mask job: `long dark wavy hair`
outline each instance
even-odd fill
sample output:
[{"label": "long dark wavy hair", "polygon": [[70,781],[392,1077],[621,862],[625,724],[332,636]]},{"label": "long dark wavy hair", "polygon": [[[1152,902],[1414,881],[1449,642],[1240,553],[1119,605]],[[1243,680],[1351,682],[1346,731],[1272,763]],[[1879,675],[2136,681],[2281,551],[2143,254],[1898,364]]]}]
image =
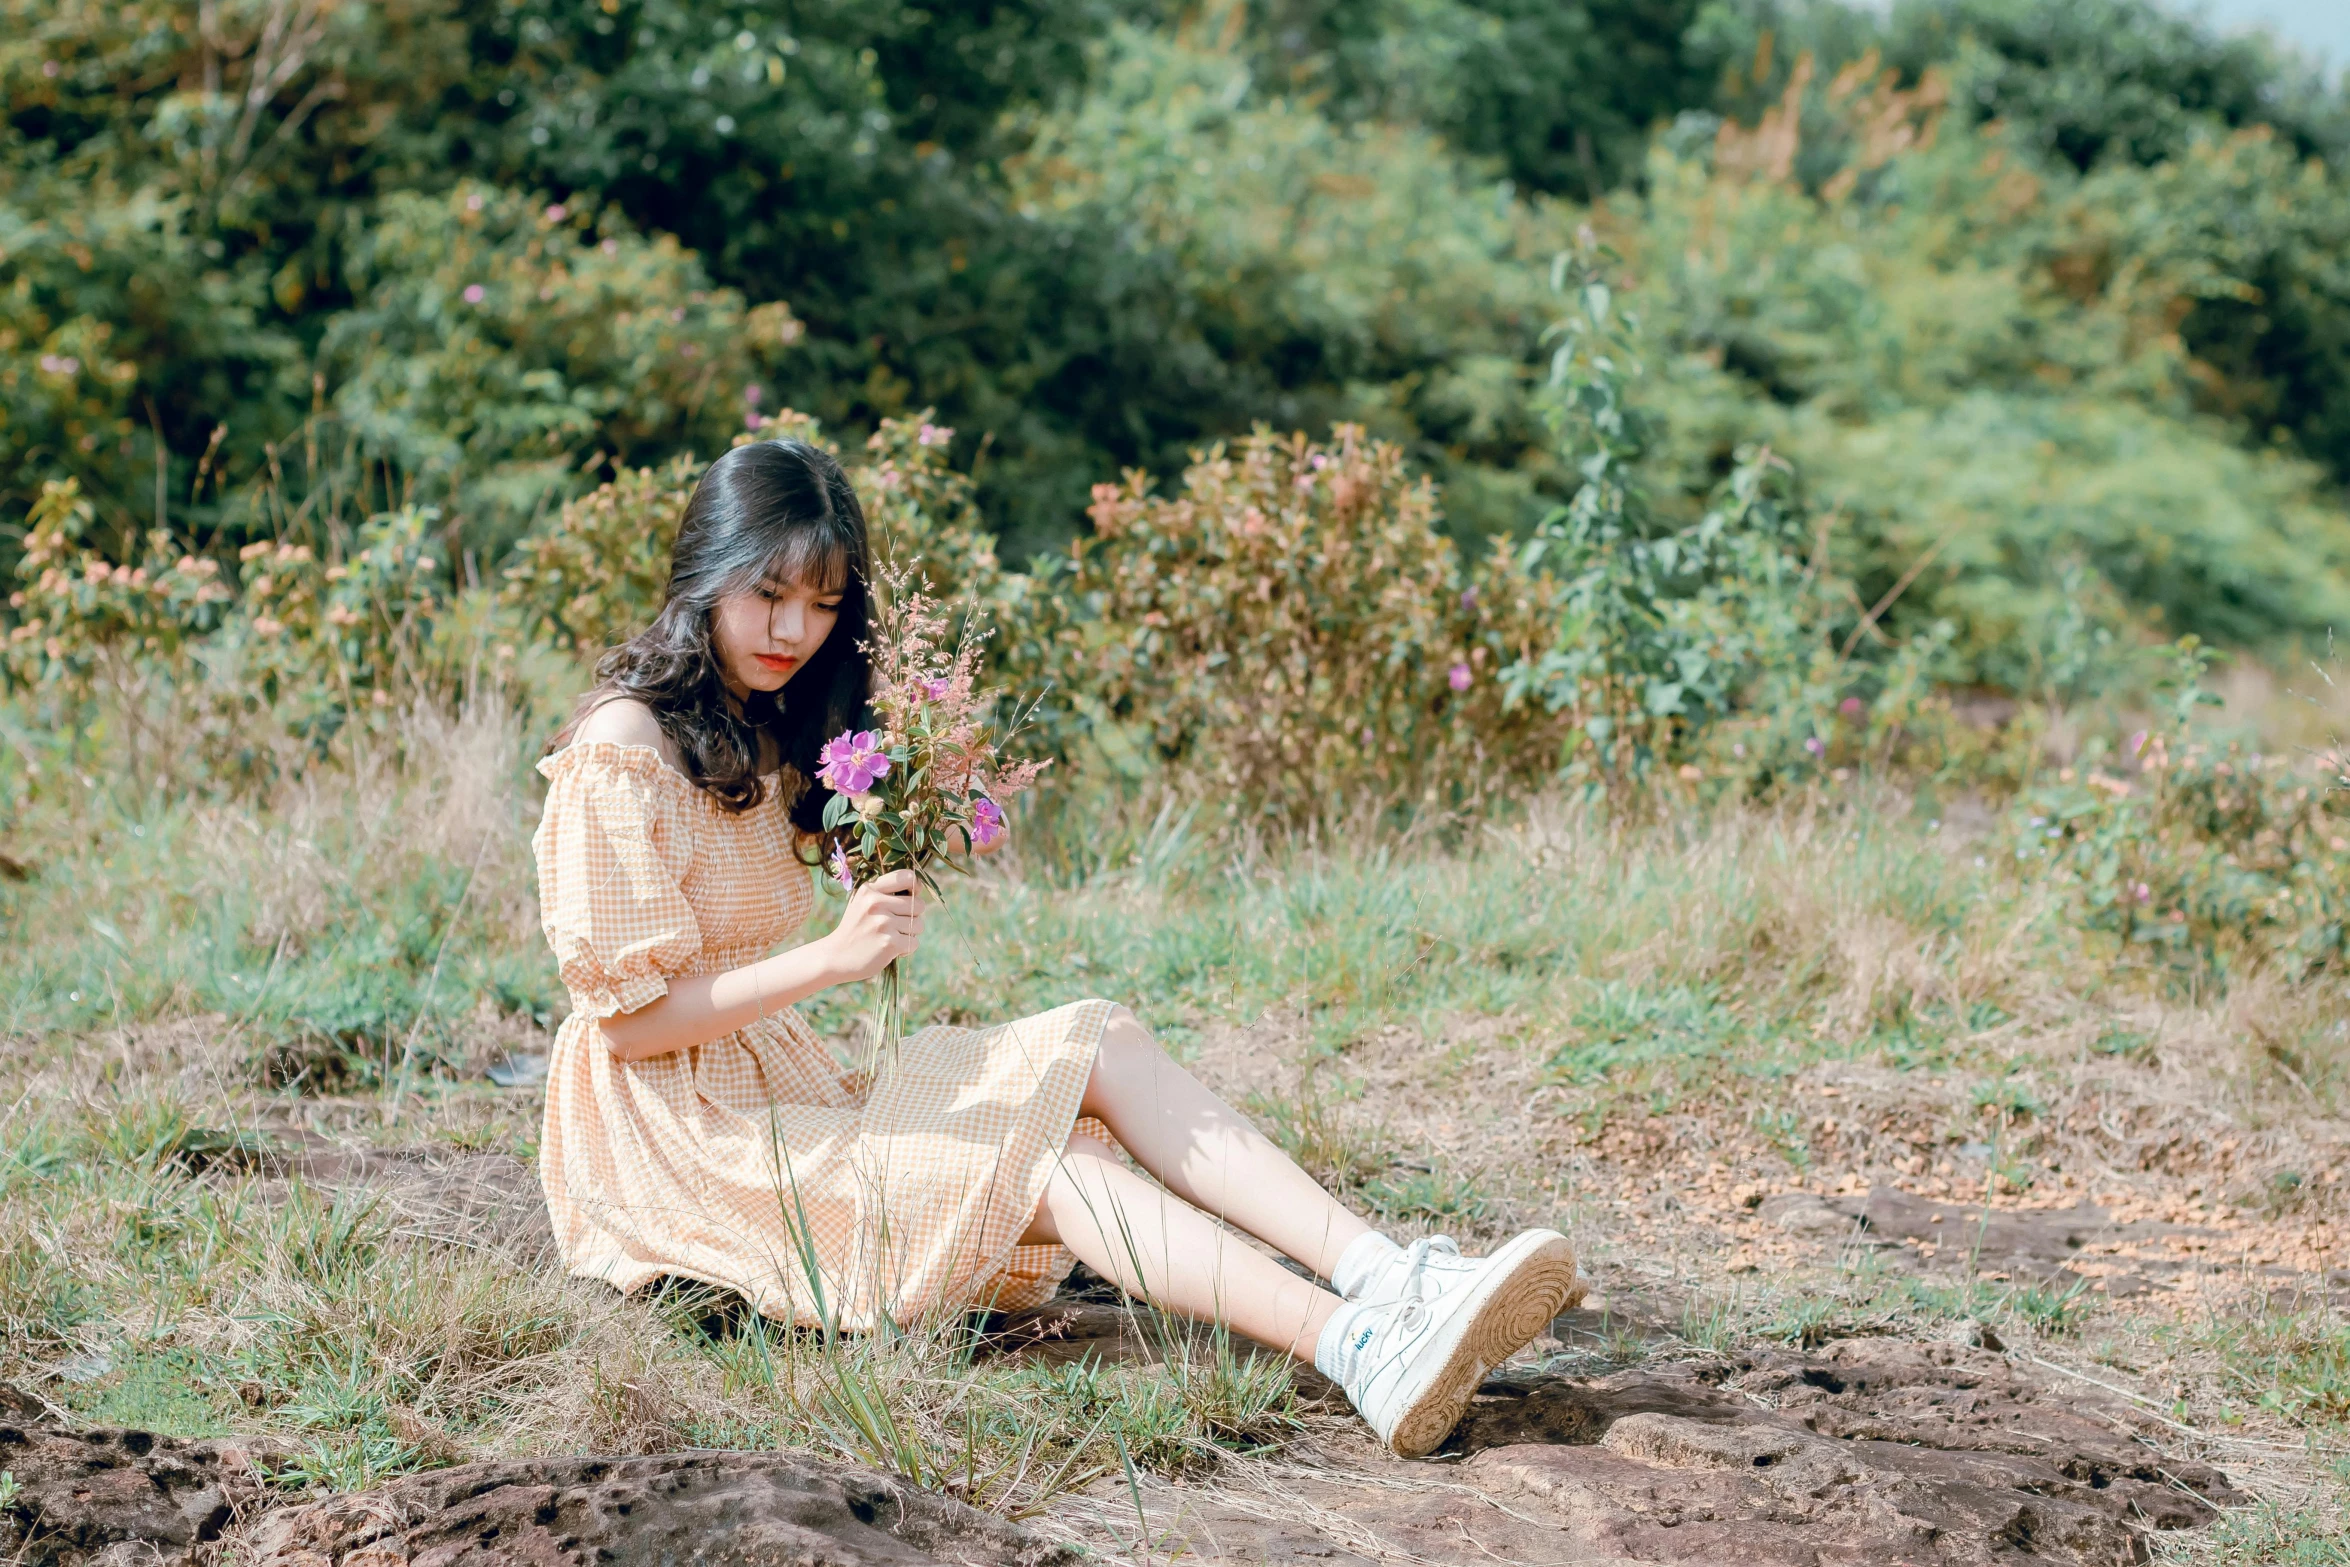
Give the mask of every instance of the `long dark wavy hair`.
[{"label": "long dark wavy hair", "polygon": [[[836,458],[802,441],[774,440],[735,447],[709,466],[686,504],[675,543],[664,603],[650,626],[603,656],[581,714],[618,697],[645,703],[677,751],[691,780],[730,812],[747,812],[765,799],[762,763],[779,755],[792,822],[804,832],[818,832],[829,791],[816,783],[817,752],[826,739],[846,729],[870,727],[870,662],[864,646],[870,619],[868,531],[861,505]],[[711,616],[717,600],[770,580],[810,585],[843,595],[838,619],[822,646],[778,693],[753,693],[738,707],[730,700],[713,647]]]}]

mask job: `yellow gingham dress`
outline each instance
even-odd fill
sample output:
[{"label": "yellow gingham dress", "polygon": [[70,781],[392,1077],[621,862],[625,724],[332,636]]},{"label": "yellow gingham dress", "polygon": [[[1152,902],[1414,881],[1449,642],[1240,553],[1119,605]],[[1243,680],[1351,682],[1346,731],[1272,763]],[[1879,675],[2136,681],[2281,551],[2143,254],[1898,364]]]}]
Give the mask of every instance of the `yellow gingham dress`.
[{"label": "yellow gingham dress", "polygon": [[630,1290],[665,1274],[690,1277],[739,1291],[769,1318],[866,1330],[885,1317],[904,1323],[937,1308],[1017,1309],[1047,1300],[1075,1260],[1062,1247],[1018,1245],[1073,1129],[1107,1140],[1106,1128],[1076,1115],[1111,1006],[1093,999],[989,1029],[931,1027],[911,1036],[870,1093],[789,1008],[708,1044],[627,1064],[610,1054],[598,1023],[663,996],[671,979],[746,966],[798,934],[814,897],[777,790],[752,811],[730,815],[647,746],[577,742],[539,763],[551,786],[535,842],[543,925],[574,1005],[552,1051],[538,1164],[556,1239],[570,1272]]}]

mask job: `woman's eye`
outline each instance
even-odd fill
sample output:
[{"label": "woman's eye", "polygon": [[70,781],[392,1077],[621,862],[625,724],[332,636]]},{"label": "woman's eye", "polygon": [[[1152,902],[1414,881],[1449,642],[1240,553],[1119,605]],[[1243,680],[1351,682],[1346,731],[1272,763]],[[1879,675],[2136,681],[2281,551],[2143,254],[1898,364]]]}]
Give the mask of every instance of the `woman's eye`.
[{"label": "woman's eye", "polygon": [[836,613],[841,609],[841,600],[830,600],[828,601],[819,601],[815,607],[823,613]]}]

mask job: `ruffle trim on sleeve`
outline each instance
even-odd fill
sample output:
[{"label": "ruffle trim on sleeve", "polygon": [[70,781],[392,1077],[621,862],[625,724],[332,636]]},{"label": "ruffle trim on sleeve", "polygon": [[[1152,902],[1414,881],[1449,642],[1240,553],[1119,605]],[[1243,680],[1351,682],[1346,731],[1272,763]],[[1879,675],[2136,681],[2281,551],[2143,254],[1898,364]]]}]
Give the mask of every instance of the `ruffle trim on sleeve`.
[{"label": "ruffle trim on sleeve", "polygon": [[599,983],[584,976],[576,983],[569,973],[563,976],[575,1010],[598,1022],[623,1014],[632,1013],[668,994],[670,981],[666,975],[654,972],[612,979],[609,983]]}]

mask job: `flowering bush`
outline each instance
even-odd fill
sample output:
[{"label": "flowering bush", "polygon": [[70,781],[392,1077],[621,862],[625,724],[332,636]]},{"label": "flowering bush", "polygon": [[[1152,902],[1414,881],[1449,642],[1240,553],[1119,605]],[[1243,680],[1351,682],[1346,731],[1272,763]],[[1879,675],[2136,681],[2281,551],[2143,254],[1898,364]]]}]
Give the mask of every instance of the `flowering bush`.
[{"label": "flowering bush", "polygon": [[100,686],[137,699],[156,687],[197,714],[214,767],[240,777],[259,767],[271,731],[321,747],[350,722],[389,710],[398,687],[432,680],[434,638],[447,604],[429,531],[438,514],[414,507],[369,519],[326,561],[309,544],[256,542],[242,549],[236,577],[157,530],[146,535],[141,563],[113,562],[81,541],[93,511],[71,480],[47,485],[31,516],[10,607],[17,621],[0,646],[0,670],[10,683],[80,713]]},{"label": "flowering bush", "polygon": [[1497,665],[1491,647],[1469,635],[1479,616],[1451,543],[1436,531],[1436,495],[1426,480],[1407,475],[1400,450],[1343,424],[1326,444],[1262,430],[1234,446],[1210,448],[1186,471],[1180,496],[1157,496],[1143,473],[1094,489],[1093,537],[1077,543],[1057,588],[1067,620],[1056,629],[1050,669],[1072,703],[1145,735],[1158,757],[1238,807],[1296,817],[1370,801],[1451,804],[1486,787],[1473,715]]},{"label": "flowering bush", "polygon": [[[670,553],[685,504],[705,464],[681,456],[658,468],[620,468],[592,493],[567,502],[552,521],[520,541],[500,587],[501,603],[531,631],[549,633],[579,655],[590,656],[640,630],[658,610],[667,581]],[[970,478],[950,465],[951,430],[933,424],[928,411],[907,420],[885,419],[857,454],[842,454],[813,418],[785,408],[770,416],[750,411],[734,445],[765,439],[802,439],[842,457],[882,558],[920,559],[922,573],[940,596],[997,596],[1003,580],[990,537],[980,527]]]},{"label": "flowering bush", "polygon": [[2208,700],[2200,682],[2210,654],[2191,636],[2174,648],[2173,700],[2159,725],[2116,747],[2094,742],[2074,764],[2023,792],[2015,809],[2016,855],[2027,868],[2039,868],[2068,892],[2086,926],[2111,933],[2124,947],[2195,977],[2222,978],[2229,970],[2279,966],[2291,979],[2345,965],[2350,945],[2350,760],[2337,751],[2311,760],[2260,754],[2240,744],[2217,744],[2194,737],[2188,724],[2195,707]]},{"label": "flowering bush", "polygon": [[682,512],[704,465],[683,455],[658,468],[621,468],[591,493],[566,503],[553,523],[521,539],[503,576],[499,598],[529,632],[546,634],[585,661],[645,625],[658,609],[668,579],[671,549]]}]

